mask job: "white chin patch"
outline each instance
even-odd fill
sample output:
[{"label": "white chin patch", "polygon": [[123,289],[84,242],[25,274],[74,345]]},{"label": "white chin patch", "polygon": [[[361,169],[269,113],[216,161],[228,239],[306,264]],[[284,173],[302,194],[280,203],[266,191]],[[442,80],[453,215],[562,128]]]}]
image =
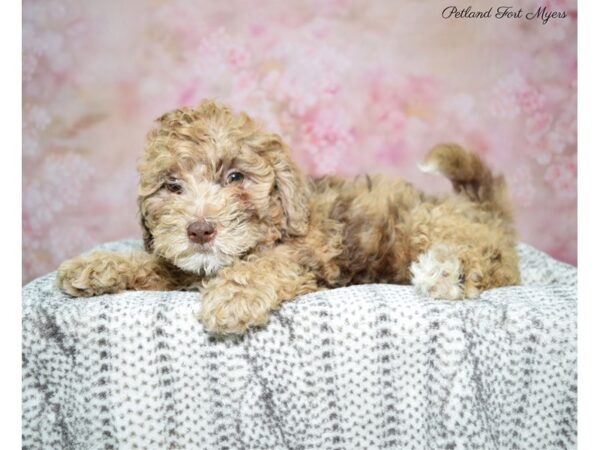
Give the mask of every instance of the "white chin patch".
[{"label": "white chin patch", "polygon": [[189,256],[178,258],[175,262],[176,266],[185,271],[201,274],[205,274],[211,276],[215,274],[218,270],[227,265],[227,262],[218,256],[212,254],[200,253],[196,253]]}]

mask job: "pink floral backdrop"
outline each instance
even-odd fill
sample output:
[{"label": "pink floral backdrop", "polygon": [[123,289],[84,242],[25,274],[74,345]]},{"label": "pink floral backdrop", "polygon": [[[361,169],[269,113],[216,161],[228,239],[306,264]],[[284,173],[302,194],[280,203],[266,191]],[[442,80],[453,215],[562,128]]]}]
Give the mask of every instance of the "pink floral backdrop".
[{"label": "pink floral backdrop", "polygon": [[[575,1],[520,1],[513,5],[533,12],[540,6],[567,12],[567,18],[547,21],[518,19],[442,19],[443,2],[343,0],[282,1],[140,0],[117,1],[23,0],[23,281],[53,270],[63,260],[102,242],[139,235],[135,206],[136,164],[152,121],[164,111],[211,97],[246,111],[286,137],[300,166],[312,174],[335,172],[348,175],[379,172],[401,176],[432,192],[449,191],[449,182],[419,173],[416,165],[431,146],[441,141],[455,141],[481,152],[494,168],[505,172],[515,204],[520,238],[562,260],[576,264],[576,143],[577,10]],[[470,6],[468,2],[454,2],[459,8]],[[483,4],[472,1],[473,9]]]}]

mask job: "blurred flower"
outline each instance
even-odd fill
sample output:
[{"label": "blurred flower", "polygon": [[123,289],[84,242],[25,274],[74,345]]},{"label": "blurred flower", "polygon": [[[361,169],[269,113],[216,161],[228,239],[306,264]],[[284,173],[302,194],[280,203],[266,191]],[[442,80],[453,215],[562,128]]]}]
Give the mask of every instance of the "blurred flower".
[{"label": "blurred flower", "polygon": [[526,139],[531,143],[539,142],[542,137],[547,133],[550,128],[553,118],[551,114],[545,113],[537,113],[527,119],[525,123],[526,133]]},{"label": "blurred flower", "polygon": [[51,121],[51,117],[47,109],[41,107],[35,104],[29,111],[27,115],[29,125],[34,127],[40,131],[45,129],[49,125]]},{"label": "blurred flower", "polygon": [[576,155],[571,155],[573,156],[561,158],[557,160],[547,168],[544,178],[550,185],[558,197],[563,200],[572,200],[576,198],[577,194],[577,160]]},{"label": "blurred flower", "polygon": [[529,86],[516,93],[518,102],[523,111],[527,114],[531,114],[537,111],[543,107],[545,103],[545,99],[543,95],[537,90]]},{"label": "blurred flower", "polygon": [[403,153],[406,151],[404,143],[401,140],[396,142],[387,142],[382,144],[380,148],[376,150],[375,155],[378,161],[387,165],[397,165],[402,159]]},{"label": "blurred flower", "polygon": [[340,172],[346,172],[346,166],[351,165],[352,161],[348,158],[350,145],[355,141],[355,134],[349,117],[340,110],[324,109],[319,109],[313,111],[304,117],[302,124],[305,138],[304,147],[311,155],[317,174],[322,174]]},{"label": "blurred flower", "polygon": [[507,173],[506,177],[511,196],[515,204],[520,207],[529,207],[533,204],[536,194],[536,189],[534,185],[534,180],[531,168],[529,165],[525,164],[517,167],[513,170]]},{"label": "blurred flower", "polygon": [[521,111],[521,106],[519,100],[519,94],[527,90],[528,86],[526,81],[520,71],[515,70],[499,80],[496,84],[492,92],[492,96],[490,106],[492,114],[504,118],[515,118]]},{"label": "blurred flower", "polygon": [[565,142],[571,144],[575,144],[577,137],[577,121],[576,98],[572,96],[566,104],[561,114],[556,122],[555,131],[561,135]]},{"label": "blurred flower", "polygon": [[23,213],[27,218],[31,230],[42,230],[64,209],[68,206],[76,205],[82,195],[87,191],[86,186],[91,180],[93,169],[90,163],[81,156],[72,154],[52,155],[45,159],[35,178],[24,185],[23,194]]}]

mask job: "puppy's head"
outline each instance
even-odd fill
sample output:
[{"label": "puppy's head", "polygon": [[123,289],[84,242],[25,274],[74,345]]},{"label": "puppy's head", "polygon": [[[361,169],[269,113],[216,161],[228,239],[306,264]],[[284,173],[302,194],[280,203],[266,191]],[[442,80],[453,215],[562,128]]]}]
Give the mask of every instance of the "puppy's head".
[{"label": "puppy's head", "polygon": [[149,134],[145,153],[139,166],[140,178],[138,201],[146,250],[162,256],[184,271],[210,275],[256,249],[272,245],[284,237],[305,235],[308,224],[308,188],[305,180],[291,160],[289,152],[278,135],[265,132],[245,114],[234,115],[228,108],[206,101],[197,108],[183,108],[163,115],[158,121],[158,127]]}]

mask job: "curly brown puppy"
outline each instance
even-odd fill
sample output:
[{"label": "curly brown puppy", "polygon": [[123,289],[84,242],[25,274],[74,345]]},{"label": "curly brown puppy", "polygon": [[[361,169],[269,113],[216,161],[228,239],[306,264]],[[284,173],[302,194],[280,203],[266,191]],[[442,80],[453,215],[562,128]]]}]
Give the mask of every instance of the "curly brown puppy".
[{"label": "curly brown puppy", "polygon": [[280,306],[281,302],[318,289],[373,282],[411,284],[422,294],[446,300],[476,297],[482,290],[520,283],[510,206],[502,176],[494,176],[478,157],[454,145],[438,145],[430,153],[421,169],[442,174],[451,180],[456,194],[440,199],[420,192],[404,181],[364,176],[351,181],[333,176],[311,179],[301,174],[290,158],[289,151],[278,135],[266,132],[245,114],[233,114],[228,108],[208,101],[194,109],[184,108],[163,115],[150,135],[140,167],[139,208],[146,252],[121,253],[97,252],[67,261],[58,270],[57,285],[72,296],[89,296],[126,290],[170,290],[199,288],[203,291],[200,318],[209,332],[241,334],[250,327],[267,324],[270,312]]}]

